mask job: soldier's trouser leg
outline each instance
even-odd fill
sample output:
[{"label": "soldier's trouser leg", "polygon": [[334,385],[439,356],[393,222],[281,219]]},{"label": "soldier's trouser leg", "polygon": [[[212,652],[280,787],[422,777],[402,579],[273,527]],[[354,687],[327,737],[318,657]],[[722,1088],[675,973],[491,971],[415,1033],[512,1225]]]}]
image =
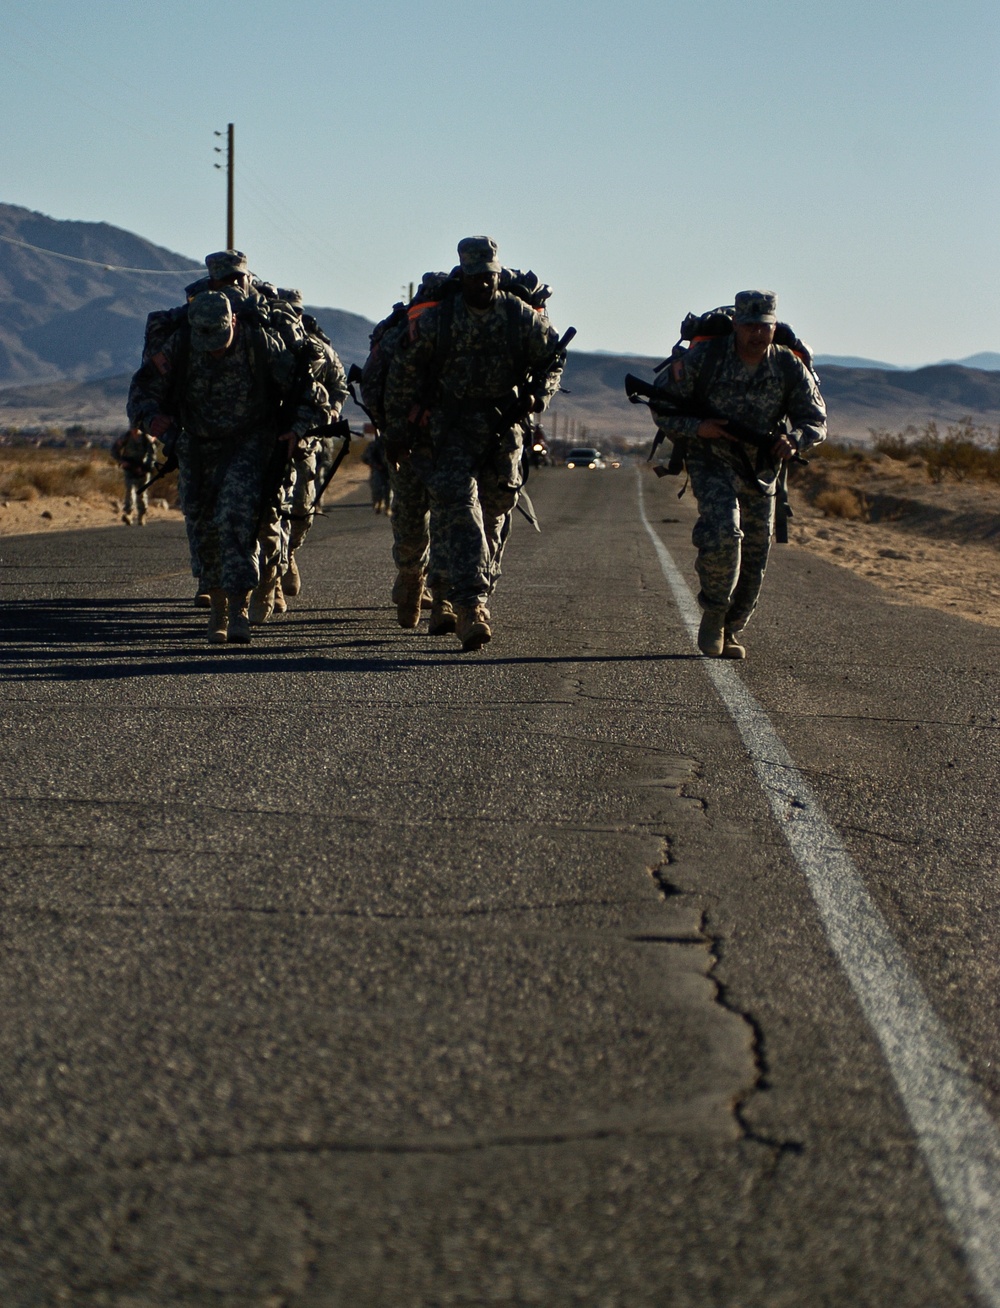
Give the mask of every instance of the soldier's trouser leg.
[{"label": "soldier's trouser leg", "polygon": [[393,535],[392,557],[398,569],[404,572],[427,572],[430,553],[430,500],[427,487],[410,460],[389,471],[389,478],[394,500],[394,507],[391,523]]},{"label": "soldier's trouser leg", "polygon": [[178,490],[189,546],[192,574],[199,579],[199,589],[206,592],[222,586],[218,536],[214,520],[215,485],[223,453],[220,444],[197,441],[185,432],[178,442],[177,451],[179,465]]},{"label": "soldier's trouser leg", "polygon": [[703,608],[724,614],[727,626],[734,631],[745,625],[755,608],[766,566],[774,514],[774,498],[747,484],[733,468],[721,461],[688,457],[688,469],[700,512],[691,537],[698,551],[696,567],[701,584],[700,602]]},{"label": "soldier's trouser leg", "polygon": [[503,551],[510,533],[517,493],[522,483],[520,432],[516,431],[505,436],[501,449],[489,458],[478,478],[478,491],[485,533],[489,551],[489,588],[491,593],[500,574]]},{"label": "soldier's trouser leg", "polygon": [[257,563],[258,571],[261,576],[272,570],[277,575],[282,569],[283,537],[282,499],[270,504],[265,514],[259,530],[257,542]]},{"label": "soldier's trouser leg", "polygon": [[222,585],[229,593],[250,593],[259,579],[257,560],[257,538],[263,477],[274,441],[273,434],[255,434],[241,443],[229,461],[223,473],[216,502],[215,518],[217,525],[221,563]]},{"label": "soldier's trouser leg", "polygon": [[775,518],[775,497],[751,489],[739,494],[740,523],[743,534],[739,574],[726,617],[726,628],[734,632],[740,631],[748,622],[756,607],[768,560]]},{"label": "soldier's trouser leg", "polygon": [[450,598],[454,604],[467,607],[485,604],[490,590],[490,548],[485,529],[478,488],[479,467],[485,445],[484,440],[464,439],[461,432],[452,432],[436,447],[433,462],[416,460],[416,469],[425,479],[430,498],[431,530],[441,549],[441,566],[446,570],[450,584]]},{"label": "soldier's trouser leg", "polygon": [[292,466],[292,478],[290,490],[290,515],[288,538],[288,551],[292,552],[298,549],[303,543],[311,527],[315,514],[313,504],[317,482],[317,462],[315,452],[296,456]]},{"label": "soldier's trouser leg", "polygon": [[124,475],[124,482],[125,486],[123,512],[126,516],[138,512],[145,513],[145,507],[140,508],[140,502],[137,489],[144,483],[127,472]]}]

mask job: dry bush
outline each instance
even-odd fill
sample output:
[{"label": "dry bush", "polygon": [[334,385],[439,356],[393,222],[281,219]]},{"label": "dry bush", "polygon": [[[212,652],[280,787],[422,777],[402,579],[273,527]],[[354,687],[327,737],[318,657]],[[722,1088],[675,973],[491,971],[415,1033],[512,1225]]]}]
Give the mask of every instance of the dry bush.
[{"label": "dry bush", "polygon": [[864,510],[862,502],[858,495],[849,487],[840,487],[830,487],[819,492],[813,501],[814,506],[826,516],[852,520],[863,518]]},{"label": "dry bush", "polygon": [[829,439],[816,446],[812,447],[808,453],[808,457],[830,462],[844,462],[854,460],[857,456],[857,451],[850,446]]},{"label": "dry bush", "polygon": [[102,499],[122,493],[122,473],[108,454],[96,451],[77,451],[36,448],[13,448],[0,452],[0,496],[17,500],[32,500],[42,496],[77,496],[84,499]]},{"label": "dry bush", "polygon": [[1000,430],[976,426],[969,417],[947,428],[943,437],[935,422],[928,422],[921,430],[911,425],[897,433],[872,429],[873,444],[877,451],[912,465],[923,464],[932,482],[941,483],[947,476],[961,481],[969,478],[1000,480]]}]

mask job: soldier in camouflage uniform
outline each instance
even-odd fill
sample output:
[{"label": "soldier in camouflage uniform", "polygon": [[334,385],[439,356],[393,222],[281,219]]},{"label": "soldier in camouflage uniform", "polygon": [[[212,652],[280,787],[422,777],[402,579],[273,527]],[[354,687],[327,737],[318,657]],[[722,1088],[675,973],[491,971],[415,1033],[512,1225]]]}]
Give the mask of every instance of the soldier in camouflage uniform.
[{"label": "soldier in camouflage uniform", "polygon": [[[776,295],[767,291],[741,291],[736,297],[733,335],[696,343],[661,375],[650,403],[658,426],[672,441],[685,440],[686,464],[700,512],[693,533],[701,590],[698,598],[703,611],[697,644],[705,655],[742,659],[746,652],[739,636],[755,610],[765,571],[775,517],[775,493],[781,464],[826,438],[826,410],[813,373],[790,349],[773,344],[776,321]],[[774,432],[774,444],[759,452],[726,433],[727,418],[763,433]],[[713,416],[684,416],[657,412],[655,394]],[[787,419],[792,424],[789,434],[779,434],[778,427]]]},{"label": "soldier in camouflage uniform", "polygon": [[329,411],[325,390],[313,378],[296,379],[296,357],[266,328],[238,321],[228,298],[218,291],[199,294],[188,307],[188,330],[179,329],[167,339],[161,351],[141,366],[132,380],[128,402],[129,422],[161,437],[178,428],[179,489],[192,553],[211,598],[209,641],[250,643],[248,600],[257,580],[257,536],[265,472],[274,457],[277,442],[285,442],[290,450],[305,433],[327,422]]},{"label": "soldier in camouflage uniform", "polygon": [[148,508],[148,494],[145,487],[151,476],[155,461],[155,447],[153,438],[136,427],[132,427],[113,444],[112,452],[123,471],[125,487],[122,521],[125,525],[132,525],[133,521],[143,527]]},{"label": "soldier in camouflage uniform", "polygon": [[[462,294],[450,296],[411,321],[410,331],[391,361],[386,388],[386,439],[389,458],[399,464],[408,457],[413,472],[427,488],[433,534],[440,547],[457,616],[457,634],[464,650],[478,649],[492,637],[487,601],[498,576],[505,532],[521,486],[521,430],[518,419],[498,424],[498,417],[517,404],[519,420],[541,410],[557,388],[563,360],[555,354],[559,337],[546,318],[515,295],[498,290],[500,268],[494,242],[486,237],[469,237],[459,243]],[[425,577],[417,568],[406,574],[401,564],[397,585],[408,579],[413,602],[418,612]],[[549,363],[533,394],[526,394],[525,380],[530,368]]]},{"label": "soldier in camouflage uniform", "polygon": [[[252,624],[267,621],[274,610],[284,611],[286,597],[294,597],[301,592],[301,578],[296,558],[315,517],[319,470],[327,452],[324,446],[336,443],[329,437],[314,433],[308,440],[300,441],[277,495],[267,511],[260,532],[260,580],[252,598],[250,614]],[[277,331],[288,348],[293,349],[326,391],[333,421],[338,417],[347,393],[346,373],[328,338],[311,315],[303,314],[301,291],[281,288],[272,299],[263,301],[261,307],[266,323]]]}]

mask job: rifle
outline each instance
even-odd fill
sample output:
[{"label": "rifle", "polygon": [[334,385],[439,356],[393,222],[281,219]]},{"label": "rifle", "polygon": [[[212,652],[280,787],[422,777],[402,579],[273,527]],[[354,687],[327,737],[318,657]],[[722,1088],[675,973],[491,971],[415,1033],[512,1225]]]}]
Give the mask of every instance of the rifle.
[{"label": "rifle", "polygon": [[154,484],[174,470],[179,466],[176,451],[179,430],[176,425],[171,425],[163,434],[160,439],[165,458],[163,463],[155,465],[154,475],[138,489],[137,494],[143,494]]},{"label": "rifle", "polygon": [[[625,380],[626,395],[632,404],[645,403],[650,409],[669,416],[716,418],[725,424],[727,433],[741,443],[768,455],[777,440],[787,433],[780,427],[761,432],[738,420],[717,415],[696,412],[693,404],[686,405],[681,401],[660,392],[651,384],[632,374],[627,374]],[[782,460],[776,481],[775,540],[779,543],[788,543],[788,520],[793,516],[787,489],[788,464],[793,462],[806,466],[809,461],[796,452],[790,460]],[[654,469],[658,476],[678,475],[684,466],[685,441],[676,441],[667,467]],[[647,461],[651,461],[665,433],[658,431],[653,441]]]},{"label": "rifle", "polygon": [[[516,388],[517,394],[506,407],[494,409],[494,433],[497,437],[505,430],[523,421],[531,411],[531,407],[525,408],[527,400],[534,400],[534,390],[537,385],[544,382],[552,368],[565,352],[566,348],[578,332],[570,326],[546,356],[527,370],[524,380]],[[514,505],[539,533],[541,528],[530,497],[522,485]]]}]

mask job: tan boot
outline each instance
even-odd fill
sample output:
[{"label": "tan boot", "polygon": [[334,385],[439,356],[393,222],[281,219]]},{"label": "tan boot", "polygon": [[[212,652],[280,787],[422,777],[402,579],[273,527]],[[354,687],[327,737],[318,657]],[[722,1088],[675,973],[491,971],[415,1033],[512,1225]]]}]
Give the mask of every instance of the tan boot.
[{"label": "tan boot", "polygon": [[737,631],[731,631],[727,629],[724,633],[721,657],[731,659],[742,660],[746,658],[746,649],[739,639],[741,633]]},{"label": "tan boot", "polygon": [[227,593],[224,589],[214,588],[207,593],[210,610],[208,622],[208,643],[219,644],[226,643],[228,638],[228,598]]},{"label": "tan boot", "polygon": [[422,598],[424,591],[424,578],[422,573],[400,570],[393,586],[391,597],[397,611],[397,619],[401,627],[411,629],[417,626],[420,620]]},{"label": "tan boot", "polygon": [[295,597],[301,592],[301,575],[293,552],[289,554],[289,560],[288,567],[281,579],[281,583],[284,594],[288,597]]},{"label": "tan boot", "polygon": [[251,593],[248,614],[249,622],[253,625],[262,625],[270,619],[274,610],[274,599],[277,576],[276,569],[269,568],[264,571],[258,584]]},{"label": "tan boot", "polygon": [[698,647],[703,654],[712,657],[719,657],[723,654],[725,614],[713,609],[705,609],[702,615],[697,639]]},{"label": "tan boot", "polygon": [[453,607],[445,595],[445,587],[434,584],[431,588],[432,601],[429,620],[428,633],[434,636],[455,633],[457,624],[457,617]]},{"label": "tan boot", "polygon": [[209,608],[211,604],[210,592],[206,589],[202,589],[199,581],[199,587],[194,597],[193,602],[194,606],[200,608]]},{"label": "tan boot", "polygon": [[274,591],[274,612],[280,614],[284,614],[287,610],[288,606],[285,598],[283,586],[283,579],[276,580]]},{"label": "tan boot", "polygon": [[250,644],[252,639],[249,615],[249,608],[252,592],[228,592],[229,606],[228,642],[238,644]]},{"label": "tan boot", "polygon": [[469,652],[477,650],[490,641],[492,634],[488,619],[488,612],[483,605],[469,606],[459,605],[456,612],[456,633],[464,651]]}]

